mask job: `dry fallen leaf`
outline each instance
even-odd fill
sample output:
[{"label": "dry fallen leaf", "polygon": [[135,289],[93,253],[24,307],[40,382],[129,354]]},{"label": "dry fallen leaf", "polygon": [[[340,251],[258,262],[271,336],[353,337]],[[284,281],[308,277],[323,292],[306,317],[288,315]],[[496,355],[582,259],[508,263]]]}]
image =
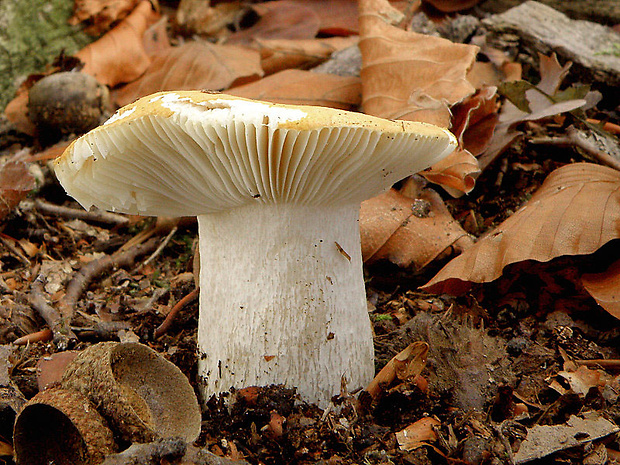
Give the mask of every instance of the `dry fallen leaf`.
[{"label": "dry fallen leaf", "polygon": [[90,44],[75,54],[84,64],[82,72],[92,75],[101,83],[111,87],[121,83],[130,82],[136,79],[144,73],[151,62],[144,48],[143,37],[146,30],[160,18],[159,14],[154,11],[149,1],[142,1],[121,23],[98,40]]},{"label": "dry fallen leaf", "polygon": [[140,97],[145,96],[158,91],[199,89],[214,90],[223,90],[235,85],[239,85],[259,78],[262,74],[259,52],[245,48],[231,45],[216,45],[205,42],[188,42],[180,46],[169,48],[152,56],[153,61],[141,78],[123,87],[112,92],[113,99],[119,105],[125,105]]},{"label": "dry fallen leaf", "polygon": [[451,216],[440,196],[431,189],[421,189],[414,199],[407,197],[393,188],[385,193],[363,202],[360,211],[360,227],[363,259],[368,264],[384,259],[403,267],[413,266],[421,269],[444,251],[461,239],[466,242],[457,247],[461,250],[471,244],[469,236]]},{"label": "dry fallen leaf", "polygon": [[74,14],[69,20],[69,24],[75,25],[84,22],[88,23],[86,30],[89,34],[98,35],[108,30],[113,23],[122,19],[130,13],[141,0],[75,0],[74,5]]},{"label": "dry fallen leaf", "polygon": [[359,29],[358,18],[358,6],[356,0],[293,0],[294,2],[302,4],[311,9],[316,13],[320,20],[320,25],[319,32],[325,35],[342,36],[357,34]]},{"label": "dry fallen leaf", "polygon": [[453,108],[453,126],[452,130],[459,142],[459,148],[450,155],[421,174],[427,179],[440,185],[452,195],[457,197],[474,189],[476,176],[481,172],[476,157],[483,153],[490,143],[498,118],[498,107],[496,87],[484,87],[475,94]]},{"label": "dry fallen leaf", "polygon": [[0,220],[4,219],[13,209],[36,185],[35,179],[28,169],[28,164],[22,161],[17,160],[13,160],[7,162],[0,167]]},{"label": "dry fallen leaf", "polygon": [[363,86],[363,107],[365,113],[391,119],[400,119],[429,122],[445,127],[450,126],[450,114],[449,107],[473,94],[475,90],[466,78],[467,72],[472,65],[478,50],[476,46],[453,43],[445,39],[405,31],[392,25],[402,19],[402,14],[385,0],[360,0],[360,46],[363,62],[361,74]]},{"label": "dry fallen leaf", "polygon": [[431,5],[440,11],[448,13],[465,10],[471,8],[480,2],[480,0],[422,0],[426,3]]},{"label": "dry fallen leaf", "polygon": [[396,433],[396,438],[401,450],[410,451],[418,448],[427,444],[427,442],[433,442],[437,440],[438,436],[435,430],[441,426],[441,423],[433,417],[424,417]]},{"label": "dry fallen leaf", "polygon": [[277,0],[265,3],[254,4],[250,7],[259,15],[260,19],[252,27],[233,33],[227,38],[226,43],[239,45],[252,43],[256,39],[308,39],[316,37],[319,30],[320,21],[318,16],[314,11],[303,4],[285,0]]},{"label": "dry fallen leaf", "polygon": [[606,271],[601,273],[585,274],[582,277],[582,284],[589,294],[596,300],[599,305],[614,317],[620,319],[620,261],[615,261]]},{"label": "dry fallen leaf", "polygon": [[275,39],[257,39],[255,43],[261,55],[261,65],[264,71],[267,75],[286,69],[307,69],[316,66],[329,58],[333,52],[355,45],[358,42],[356,37],[343,38],[341,37],[333,37],[322,39],[305,39],[297,40]]},{"label": "dry fallen leaf", "polygon": [[280,72],[246,85],[237,87],[226,92],[233,95],[278,103],[312,105],[316,105],[348,110],[357,110],[361,100],[361,83],[358,77],[332,75],[292,69]]},{"label": "dry fallen leaf", "polygon": [[607,242],[620,237],[620,231],[617,226],[620,219],[620,172],[607,167],[586,163],[576,163],[559,168],[550,174],[541,187],[525,205],[477,243],[451,261],[422,288],[430,292],[458,294],[467,290],[471,283],[483,283],[492,281],[501,276],[504,268],[510,264],[530,260],[545,262],[564,255],[581,255],[593,253]]},{"label": "dry fallen leaf", "polygon": [[521,134],[514,126],[525,121],[534,121],[574,110],[583,106],[588,102],[583,98],[571,98],[570,94],[562,95],[559,91],[560,85],[567,74],[571,64],[561,66],[554,53],[549,57],[539,54],[541,79],[538,85],[534,86],[525,81],[518,81],[502,84],[503,91],[514,102],[518,102],[518,106],[510,101],[504,102],[499,116],[499,120],[489,146],[479,159],[482,170],[486,168],[500,153]]}]

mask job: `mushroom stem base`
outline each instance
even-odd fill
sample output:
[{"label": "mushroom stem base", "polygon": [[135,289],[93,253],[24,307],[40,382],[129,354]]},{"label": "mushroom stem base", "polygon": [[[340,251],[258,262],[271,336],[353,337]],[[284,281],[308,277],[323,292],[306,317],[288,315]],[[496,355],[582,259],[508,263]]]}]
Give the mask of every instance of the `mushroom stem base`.
[{"label": "mushroom stem base", "polygon": [[371,326],[367,311],[358,225],[359,205],[332,207],[303,206],[288,204],[272,205],[258,204],[220,213],[199,216],[201,272],[200,276],[199,375],[205,399],[234,388],[280,384],[297,389],[303,400],[317,403],[324,407],[334,395],[340,394],[343,376],[349,391],[366,386],[374,375],[374,358]]}]

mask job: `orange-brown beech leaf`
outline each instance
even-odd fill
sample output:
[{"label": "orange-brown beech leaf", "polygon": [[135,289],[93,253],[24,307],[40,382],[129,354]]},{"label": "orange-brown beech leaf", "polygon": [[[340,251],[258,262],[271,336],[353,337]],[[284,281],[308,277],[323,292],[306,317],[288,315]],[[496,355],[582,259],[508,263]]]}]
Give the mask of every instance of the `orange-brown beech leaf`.
[{"label": "orange-brown beech leaf", "polygon": [[422,288],[433,293],[459,294],[466,291],[474,283],[490,282],[500,277],[505,267],[511,264],[528,260],[546,262],[563,255],[581,255],[593,253],[607,242],[620,237],[620,231],[617,226],[620,221],[620,172],[600,165],[585,163],[576,163],[559,168],[551,173],[540,188],[525,205],[464,253],[452,260]]},{"label": "orange-brown beech leaf", "polygon": [[365,262],[370,263],[385,259],[401,267],[413,266],[417,269],[424,267],[450,246],[454,245],[462,237],[467,242],[471,242],[467,234],[451,216],[439,195],[433,189],[424,189],[412,200],[393,188],[385,193],[363,202],[360,211],[360,223],[362,250],[362,255]]},{"label": "orange-brown beech leaf", "polygon": [[79,58],[85,65],[81,72],[92,75],[101,83],[111,87],[121,83],[130,82],[136,79],[144,73],[151,62],[144,48],[143,36],[148,27],[156,22],[160,16],[153,10],[150,1],[141,1],[133,12],[113,29],[96,41],[77,52],[75,56]]},{"label": "orange-brown beech leaf", "polygon": [[616,261],[603,273],[584,274],[581,279],[584,287],[591,296],[596,300],[599,305],[614,317],[620,319],[620,261]]},{"label": "orange-brown beech leaf", "polygon": [[459,142],[459,149],[421,174],[430,181],[441,185],[452,195],[457,197],[472,190],[475,185],[475,180],[480,171],[479,165],[476,158],[488,147],[498,120],[498,98],[495,87],[484,87],[475,94],[452,108],[453,118],[452,117],[453,126],[452,130]]},{"label": "orange-brown beech leaf", "polygon": [[153,61],[142,77],[111,93],[113,98],[118,105],[125,105],[140,97],[159,91],[200,89],[213,90],[221,90],[255,80],[262,76],[262,70],[260,66],[260,56],[258,51],[231,45],[216,45],[205,42],[188,42],[180,46],[169,48],[152,56]]},{"label": "orange-brown beech leaf", "polygon": [[480,0],[422,0],[426,3],[430,4],[438,10],[443,12],[448,13],[465,10],[471,8],[480,2]]},{"label": "orange-brown beech leaf", "polygon": [[360,0],[360,46],[363,63],[361,74],[363,86],[363,107],[365,113],[386,118],[429,122],[444,127],[450,127],[450,114],[449,107],[473,94],[475,90],[465,76],[472,65],[478,50],[476,46],[453,43],[445,39],[402,30],[390,24],[400,20],[403,15],[385,0]]},{"label": "orange-brown beech leaf", "polygon": [[227,38],[226,43],[231,44],[246,45],[251,43],[256,39],[307,39],[314,38],[319,31],[320,21],[318,15],[310,8],[302,4],[286,0],[278,0],[265,3],[255,4],[250,7],[261,17],[254,26],[234,33]]},{"label": "orange-brown beech leaf", "polygon": [[358,15],[358,6],[356,0],[293,0],[294,2],[302,4],[311,9],[317,14],[320,20],[320,27],[319,32],[326,35],[339,36],[344,36],[357,34],[359,30]]},{"label": "orange-brown beech leaf", "polygon": [[404,429],[396,433],[396,438],[399,444],[401,450],[409,451],[414,450],[431,442],[435,442],[438,438],[436,430],[440,428],[441,424],[435,417],[424,417],[408,426]]},{"label": "orange-brown beech leaf", "polygon": [[6,105],[4,112],[6,117],[15,127],[15,128],[24,133],[33,136],[36,132],[36,127],[28,117],[28,112],[27,108],[29,100],[27,89],[20,88],[15,97]]},{"label": "orange-brown beech leaf", "polygon": [[4,219],[13,209],[36,185],[35,179],[28,169],[28,164],[22,161],[16,160],[12,160],[5,163],[0,169],[0,220]]},{"label": "orange-brown beech leaf", "polygon": [[361,83],[359,78],[350,76],[342,76],[290,69],[274,74],[255,82],[229,90],[227,93],[243,97],[269,101],[276,103],[316,105],[348,110],[356,110],[361,102]]},{"label": "orange-brown beech leaf", "polygon": [[300,69],[307,69],[316,66],[329,58],[333,52],[355,45],[358,39],[355,37],[332,37],[321,39],[302,39],[298,40],[276,39],[257,39],[254,44],[258,49],[261,55],[261,65],[266,75],[272,74],[282,70],[295,68]]},{"label": "orange-brown beech leaf", "polygon": [[136,6],[142,0],[75,0],[74,5],[74,14],[69,20],[70,24],[75,25],[84,22],[89,24],[86,30],[89,34],[98,35],[108,30],[112,24],[126,17]]}]

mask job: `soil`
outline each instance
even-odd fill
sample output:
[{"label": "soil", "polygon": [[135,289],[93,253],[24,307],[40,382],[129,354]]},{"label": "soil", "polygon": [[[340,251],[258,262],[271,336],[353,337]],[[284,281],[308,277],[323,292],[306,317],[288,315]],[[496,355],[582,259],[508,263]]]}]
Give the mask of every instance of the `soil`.
[{"label": "soil", "polygon": [[[417,291],[442,264],[436,264],[420,273],[382,263],[366,269],[368,298],[374,307],[372,311],[378,370],[411,342],[423,340],[429,344],[428,362],[421,376],[427,383],[405,380],[386,387],[375,400],[350,392],[334,400],[337,407],[324,411],[299,399],[294,390],[277,386],[247,389],[207,402],[201,435],[196,444],[217,454],[245,460],[253,464],[375,464],[510,463],[507,449],[516,450],[530,426],[563,424],[570,416],[589,410],[601,411],[610,420],[620,423],[620,402],[593,388],[585,396],[552,388],[552,379],[567,385],[557,376],[569,359],[620,359],[620,324],[607,314],[577,285],[576,274],[596,262],[613,260],[618,254],[616,244],[610,244],[597,254],[586,258],[561,258],[546,264],[526,263],[512,266],[499,281],[476,287],[460,298]],[[91,284],[78,304],[72,329],[79,338],[67,347],[76,350],[98,341],[134,337],[165,355],[193,381],[196,377],[196,352],[197,300],[187,305],[177,316],[171,328],[158,339],[153,335],[172,305],[193,290],[191,250],[197,231],[194,223],[181,225],[163,252],[145,267],[125,267],[101,275]],[[18,211],[4,223],[3,235],[27,240],[36,250],[28,267],[8,249],[2,251],[4,289],[0,341],[4,344],[44,326],[41,318],[27,303],[29,286],[42,260],[68,261],[75,270],[91,254],[110,254],[137,234],[153,227],[153,219],[138,219],[127,227],[108,227],[33,211]],[[554,168],[579,159],[579,154],[567,149],[546,152],[544,158],[529,146],[514,148],[482,175],[473,194],[465,199],[445,199],[455,217],[476,236],[497,224],[520,206]],[[61,350],[56,342],[37,342],[20,348],[10,376],[27,398],[37,393],[35,365],[40,358]],[[395,434],[424,417],[438,419],[437,442],[408,451],[400,448]],[[56,204],[78,208],[50,178],[48,183],[32,196]],[[557,453],[555,458],[565,463],[581,463],[592,448],[585,447]],[[92,330],[94,322],[129,322],[128,330],[99,332]],[[60,299],[61,290],[51,298]]]}]

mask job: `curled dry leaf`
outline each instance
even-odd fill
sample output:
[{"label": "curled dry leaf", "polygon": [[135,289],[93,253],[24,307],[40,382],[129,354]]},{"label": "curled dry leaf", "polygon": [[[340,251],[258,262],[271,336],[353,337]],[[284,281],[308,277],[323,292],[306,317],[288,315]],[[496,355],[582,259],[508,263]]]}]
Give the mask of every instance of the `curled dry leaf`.
[{"label": "curled dry leaf", "polygon": [[74,14],[69,20],[69,24],[76,25],[83,22],[87,22],[88,26],[86,32],[93,35],[98,35],[108,30],[114,22],[121,20],[129,14],[141,0],[75,0],[74,5]]},{"label": "curled dry leaf", "polygon": [[227,92],[232,95],[268,101],[276,103],[316,105],[349,110],[357,110],[361,100],[361,84],[360,79],[356,77],[317,73],[308,71],[290,69],[280,72],[246,85],[237,87]]},{"label": "curled dry leaf", "polygon": [[211,6],[209,1],[199,0],[180,0],[176,14],[176,25],[180,31],[189,36],[196,34],[222,38],[230,35],[230,26],[239,24],[244,14],[248,13],[248,7],[240,2],[235,2],[221,3]]},{"label": "curled dry leaf", "polygon": [[75,54],[85,64],[82,72],[92,75],[101,83],[111,87],[121,83],[130,82],[136,79],[144,73],[151,62],[144,48],[143,37],[146,30],[160,18],[159,14],[154,11],[149,1],[143,0],[121,23],[98,40],[90,44]]},{"label": "curled dry leaf", "polygon": [[5,163],[0,169],[0,220],[4,219],[13,209],[36,185],[35,179],[28,169],[28,164],[22,161],[17,160],[13,160]]},{"label": "curled dry leaf", "polygon": [[412,200],[394,189],[362,203],[360,214],[360,223],[362,250],[362,255],[365,262],[370,263],[385,259],[399,266],[405,267],[413,265],[417,268],[422,268],[444,251],[462,238],[465,243],[457,246],[462,249],[472,244],[469,236],[451,216],[440,196],[431,189],[424,189]]},{"label": "curled dry leaf", "polygon": [[418,448],[427,444],[427,442],[433,442],[437,440],[438,436],[435,430],[441,426],[441,423],[433,417],[424,417],[396,433],[396,438],[401,450],[410,451]]},{"label": "curled dry leaf", "polygon": [[223,90],[235,85],[239,85],[259,78],[262,74],[259,52],[245,48],[229,45],[216,45],[205,42],[188,42],[180,46],[168,48],[152,56],[153,61],[141,78],[111,93],[117,105],[125,105],[141,97],[158,91],[194,89]]},{"label": "curled dry leaf", "polygon": [[616,318],[620,319],[620,261],[616,261],[604,272],[600,273],[586,274],[582,275],[582,284],[589,294],[596,300],[598,304],[610,314]]},{"label": "curled dry leaf", "polygon": [[424,0],[424,2],[431,5],[440,11],[448,13],[465,10],[471,8],[480,2],[480,0]]},{"label": "curled dry leaf", "polygon": [[476,157],[484,152],[491,140],[498,118],[498,98],[495,87],[484,87],[475,94],[453,108],[453,126],[452,130],[459,142],[459,148],[450,155],[421,174],[430,181],[442,185],[454,198],[469,192],[475,187],[475,180],[480,171]]},{"label": "curled dry leaf", "polygon": [[617,225],[620,220],[620,172],[607,167],[586,163],[577,163],[559,168],[550,174],[541,187],[525,205],[472,247],[451,261],[422,288],[433,293],[459,294],[466,291],[472,283],[485,283],[497,279],[507,265],[528,260],[545,262],[564,255],[581,255],[593,253],[606,243],[620,236]]},{"label": "curled dry leaf", "polygon": [[286,0],[276,0],[265,3],[254,4],[250,7],[261,17],[257,23],[251,27],[237,32],[229,36],[226,43],[231,44],[250,44],[256,39],[308,39],[316,37],[319,30],[320,22],[318,15],[304,4]]},{"label": "curled dry leaf", "polygon": [[390,24],[401,19],[403,15],[385,0],[360,0],[360,45],[363,61],[361,76],[363,84],[363,108],[366,113],[391,119],[401,119],[427,122],[447,127],[451,124],[449,107],[473,94],[475,90],[466,78],[467,72],[472,65],[478,50],[476,46],[453,43],[445,39],[402,30]]},{"label": "curled dry leaf", "polygon": [[255,43],[261,55],[261,65],[266,75],[272,74],[278,71],[295,68],[300,69],[307,69],[316,66],[329,58],[333,52],[349,47],[357,43],[357,37],[344,38],[340,37],[333,37],[322,39],[304,39],[298,40],[276,39],[257,39]]},{"label": "curled dry leaf", "polygon": [[420,375],[426,364],[429,348],[426,342],[418,341],[410,344],[404,349],[392,358],[381,370],[369,384],[365,390],[373,399],[377,399],[384,390],[389,389],[392,384],[397,380],[403,382],[407,381],[411,382],[416,376]]}]

